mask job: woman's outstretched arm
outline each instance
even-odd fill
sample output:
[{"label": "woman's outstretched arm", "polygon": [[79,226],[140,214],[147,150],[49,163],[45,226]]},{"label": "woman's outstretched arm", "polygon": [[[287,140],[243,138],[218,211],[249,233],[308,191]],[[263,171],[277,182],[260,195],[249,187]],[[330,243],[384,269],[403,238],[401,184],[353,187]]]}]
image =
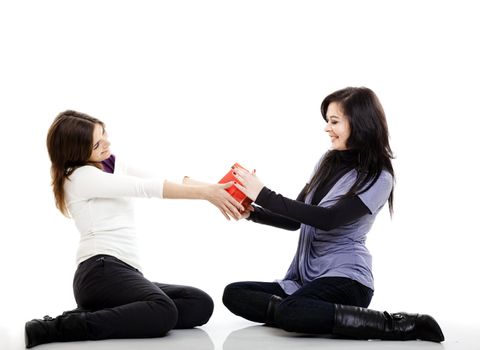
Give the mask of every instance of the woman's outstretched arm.
[{"label": "woman's outstretched arm", "polygon": [[197,184],[179,184],[166,180],[163,185],[163,197],[171,199],[203,199],[208,201],[217,207],[229,221],[231,217],[237,220],[241,218],[240,212],[244,210],[243,206],[232,197],[225,189],[226,189],[233,185],[233,182],[222,184],[208,184],[197,182]]},{"label": "woman's outstretched arm", "polygon": [[369,209],[357,195],[343,199],[337,202],[334,206],[326,208],[315,205],[306,204],[300,201],[293,200],[285,197],[272,191],[263,185],[254,174],[251,174],[241,169],[236,169],[235,175],[244,186],[236,184],[237,187],[256,203],[272,212],[286,217],[292,220],[296,221],[328,231],[337,227],[348,224],[358,219],[363,216],[371,213]]}]

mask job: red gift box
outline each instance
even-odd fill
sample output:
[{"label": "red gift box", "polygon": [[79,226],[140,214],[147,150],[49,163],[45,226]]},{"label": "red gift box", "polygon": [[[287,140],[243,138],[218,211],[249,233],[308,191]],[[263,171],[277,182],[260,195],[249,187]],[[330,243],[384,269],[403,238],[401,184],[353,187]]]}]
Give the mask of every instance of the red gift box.
[{"label": "red gift box", "polygon": [[[234,185],[233,185],[225,190],[240,203],[246,209],[252,202],[252,200],[248,197]],[[241,185],[243,185],[233,174],[233,168],[237,167],[249,171],[237,163],[235,163],[233,167],[219,182],[220,183],[227,183],[231,181],[235,181]]]}]

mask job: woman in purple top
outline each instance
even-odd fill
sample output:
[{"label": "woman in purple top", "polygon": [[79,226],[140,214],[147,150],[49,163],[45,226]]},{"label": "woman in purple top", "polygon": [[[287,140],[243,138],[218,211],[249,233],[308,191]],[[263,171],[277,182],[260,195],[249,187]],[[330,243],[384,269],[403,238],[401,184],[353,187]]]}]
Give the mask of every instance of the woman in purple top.
[{"label": "woman in purple top", "polygon": [[380,312],[368,309],[374,291],[371,256],[365,245],[366,237],[378,213],[388,200],[390,214],[393,210],[394,172],[391,161],[393,157],[389,142],[388,127],[383,109],[376,95],[369,88],[344,88],[327,96],[321,104],[321,113],[327,123],[325,130],[331,139],[332,147],[317,164],[312,177],[295,200],[283,197],[264,186],[255,175],[239,168],[234,171],[239,182],[236,186],[255,202],[243,215],[247,220],[291,230],[301,229],[297,251],[284,279],[276,282],[239,282],[228,285],[224,291],[223,302],[231,312],[252,321],[263,323],[289,331],[305,333],[326,334],[364,339],[412,340],[419,339],[440,342],[445,340],[440,327],[430,315]]}]

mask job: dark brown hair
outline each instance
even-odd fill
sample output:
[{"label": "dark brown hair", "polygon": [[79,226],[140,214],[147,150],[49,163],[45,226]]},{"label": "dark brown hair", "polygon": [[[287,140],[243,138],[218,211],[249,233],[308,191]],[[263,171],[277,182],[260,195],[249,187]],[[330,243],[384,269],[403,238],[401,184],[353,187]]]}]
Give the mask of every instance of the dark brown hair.
[{"label": "dark brown hair", "polygon": [[[394,171],[391,161],[393,155],[389,143],[389,135],[387,122],[383,108],[376,94],[371,90],[365,87],[348,87],[332,93],[323,100],[320,110],[323,117],[327,122],[327,111],[330,103],[335,102],[339,104],[349,123],[350,129],[350,135],[346,143],[347,148],[356,152],[358,156],[356,168],[358,176],[355,182],[345,196],[355,195],[367,191],[376,181],[383,170],[389,171],[395,181]],[[308,186],[304,190],[304,195],[315,187],[324,185],[332,175],[335,168],[336,150],[330,150],[326,154]],[[390,213],[393,214],[393,187],[388,199]]]},{"label": "dark brown hair", "polygon": [[51,163],[51,169],[52,185],[57,208],[66,216],[68,216],[68,210],[66,206],[64,187],[65,182],[76,168],[89,164],[99,167],[101,165],[89,162],[92,151],[93,143],[93,134],[96,123],[104,127],[104,123],[97,119],[86,114],[70,110],[61,113],[57,116],[48,130],[47,141],[47,147]]}]

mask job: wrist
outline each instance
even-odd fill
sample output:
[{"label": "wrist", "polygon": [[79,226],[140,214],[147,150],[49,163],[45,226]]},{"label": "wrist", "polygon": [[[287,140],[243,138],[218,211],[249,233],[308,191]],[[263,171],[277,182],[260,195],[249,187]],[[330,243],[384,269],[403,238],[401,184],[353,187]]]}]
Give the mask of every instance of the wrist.
[{"label": "wrist", "polygon": [[202,199],[209,201],[211,201],[213,196],[214,189],[214,185],[203,185],[201,186],[202,190],[201,193]]},{"label": "wrist", "polygon": [[262,186],[262,187],[258,193],[254,201],[256,203],[260,205],[263,205],[260,203],[265,201],[265,199],[271,191],[266,186]]}]

